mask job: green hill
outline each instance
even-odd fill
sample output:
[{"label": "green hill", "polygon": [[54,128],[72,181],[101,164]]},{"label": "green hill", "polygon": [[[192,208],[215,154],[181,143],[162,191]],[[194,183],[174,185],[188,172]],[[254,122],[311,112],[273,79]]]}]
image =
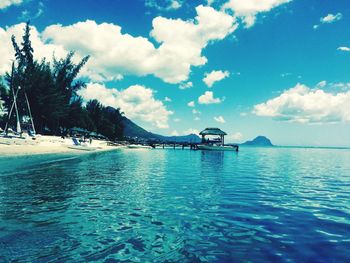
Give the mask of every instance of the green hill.
[{"label": "green hill", "polygon": [[129,119],[125,117],[124,116],[122,122],[124,126],[124,136],[132,138],[135,138],[153,141],[163,142],[192,143],[198,143],[202,140],[197,135],[193,134],[191,134],[183,136],[165,136],[153,133],[150,132],[146,130],[139,126]]}]

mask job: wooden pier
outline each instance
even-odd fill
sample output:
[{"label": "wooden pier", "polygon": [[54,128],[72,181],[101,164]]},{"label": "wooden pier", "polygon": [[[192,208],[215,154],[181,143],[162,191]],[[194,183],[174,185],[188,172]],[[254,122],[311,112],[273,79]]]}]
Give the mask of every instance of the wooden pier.
[{"label": "wooden pier", "polygon": [[[200,145],[200,143],[159,143],[157,144],[153,144],[149,145],[153,148],[170,149],[180,149],[185,150],[183,149],[195,150],[199,150],[198,145]],[[237,145],[232,145],[232,147],[235,147],[235,151],[239,152],[239,146]]]},{"label": "wooden pier", "polygon": [[151,146],[154,148],[161,148],[163,149],[168,148],[179,149],[179,148],[183,150],[187,148],[189,148],[191,150],[198,150],[197,143],[162,143],[160,144],[152,144]]}]

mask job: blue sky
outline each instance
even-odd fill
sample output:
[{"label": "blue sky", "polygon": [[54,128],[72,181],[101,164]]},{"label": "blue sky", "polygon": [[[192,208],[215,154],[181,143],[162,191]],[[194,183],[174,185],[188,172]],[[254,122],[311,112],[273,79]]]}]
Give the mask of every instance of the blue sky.
[{"label": "blue sky", "polygon": [[80,94],[86,99],[97,98],[107,105],[119,106],[132,120],[151,131],[163,134],[184,134],[198,131],[210,126],[218,126],[230,134],[228,141],[238,142],[250,139],[263,134],[279,145],[350,146],[350,4],[348,0],[244,0],[188,1],[183,0],[83,1],[52,1],[0,0],[0,67],[0,75],[8,69],[13,52],[9,40],[11,35],[21,36],[24,21],[30,19],[33,29],[33,44],[37,58],[57,56],[64,56],[68,50],[76,50],[76,59],[88,54],[92,56],[81,77],[87,81],[89,87]]}]

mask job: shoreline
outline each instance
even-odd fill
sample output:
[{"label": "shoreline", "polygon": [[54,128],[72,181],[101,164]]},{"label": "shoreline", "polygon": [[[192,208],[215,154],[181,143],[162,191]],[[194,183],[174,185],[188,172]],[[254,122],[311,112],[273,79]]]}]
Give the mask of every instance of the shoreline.
[{"label": "shoreline", "polygon": [[38,155],[53,154],[65,154],[69,153],[78,154],[95,153],[109,151],[117,150],[123,148],[119,146],[108,146],[106,141],[95,141],[85,149],[89,149],[90,150],[80,149],[69,148],[73,146],[71,139],[62,139],[56,136],[41,136],[38,141],[27,141],[22,144],[18,144],[14,141],[8,144],[8,140],[3,142],[0,141],[0,157],[5,157],[28,156]]},{"label": "shoreline", "polygon": [[94,151],[89,151],[73,149],[69,148],[65,146],[53,146],[29,145],[6,145],[0,144],[0,158],[3,157],[27,156],[37,155],[54,154],[58,154],[73,153],[78,154],[95,153],[109,151],[118,150],[122,147],[111,146],[107,146],[103,148],[92,150]]}]

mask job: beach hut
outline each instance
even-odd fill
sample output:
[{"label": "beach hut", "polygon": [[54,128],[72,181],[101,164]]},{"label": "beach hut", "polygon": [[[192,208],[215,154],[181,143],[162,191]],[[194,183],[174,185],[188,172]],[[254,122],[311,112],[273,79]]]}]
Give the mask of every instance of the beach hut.
[{"label": "beach hut", "polygon": [[[224,136],[228,134],[227,133],[218,128],[206,128],[206,129],[202,131],[199,133],[202,137],[202,142],[203,144],[210,143],[215,143],[223,146],[224,144]],[[206,140],[206,136],[219,136],[219,141],[218,139],[210,140]]]}]

